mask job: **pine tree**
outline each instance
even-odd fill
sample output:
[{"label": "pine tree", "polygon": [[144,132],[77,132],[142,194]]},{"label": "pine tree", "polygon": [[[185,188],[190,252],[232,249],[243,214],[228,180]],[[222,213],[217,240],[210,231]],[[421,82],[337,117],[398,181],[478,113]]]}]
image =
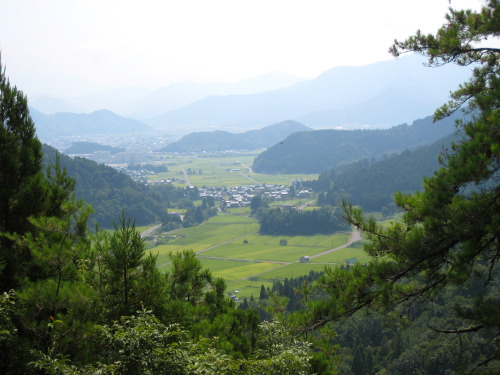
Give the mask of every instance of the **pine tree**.
[{"label": "pine tree", "polygon": [[43,177],[42,168],[42,155],[41,144],[35,133],[35,126],[30,116],[26,97],[16,86],[12,87],[2,67],[0,55],[0,259],[5,263],[5,267],[0,276],[0,290],[7,290],[17,285],[17,276],[20,271],[17,266],[18,258],[29,258],[29,254],[17,252],[12,241],[2,234],[14,233],[23,234],[31,227],[27,217],[40,214],[47,207],[47,186]]},{"label": "pine tree", "polygon": [[395,202],[404,212],[402,220],[387,227],[379,226],[374,219],[364,217],[360,208],[344,202],[344,214],[347,221],[362,230],[370,241],[364,248],[374,259],[365,267],[355,265],[350,272],[333,271],[323,284],[331,296],[330,316],[349,315],[360,309],[369,306],[387,311],[396,306],[434,298],[444,289],[456,290],[471,280],[480,281],[484,287],[468,303],[456,307],[455,323],[447,327],[434,327],[437,332],[464,334],[482,331],[492,344],[483,347],[484,356],[476,366],[498,366],[500,315],[500,299],[498,294],[500,249],[500,187],[499,183],[500,157],[500,49],[488,43],[500,34],[500,1],[489,0],[479,12],[450,9],[446,22],[435,35],[424,35],[419,31],[404,42],[396,41],[389,51],[396,56],[410,51],[428,56],[428,64],[432,67],[454,62],[460,66],[474,65],[473,76],[451,95],[451,100],[436,111],[434,119],[440,119],[464,108],[466,115],[456,124],[462,139],[441,157],[442,167],[431,177],[424,179],[424,191],[411,194],[396,193]]}]

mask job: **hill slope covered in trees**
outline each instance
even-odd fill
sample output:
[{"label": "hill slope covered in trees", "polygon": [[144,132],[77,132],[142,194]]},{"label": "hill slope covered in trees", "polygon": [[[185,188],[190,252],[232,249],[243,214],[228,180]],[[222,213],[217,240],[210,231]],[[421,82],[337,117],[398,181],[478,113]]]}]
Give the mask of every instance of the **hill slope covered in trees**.
[{"label": "hill slope covered in trees", "polygon": [[389,206],[393,206],[393,194],[397,191],[408,193],[422,189],[422,177],[431,176],[440,166],[438,156],[449,149],[452,141],[458,136],[452,134],[430,145],[421,147],[413,151],[407,150],[375,162],[365,159],[346,165],[341,166],[321,174],[316,182],[314,187],[316,191],[321,192],[318,199],[319,204],[337,205],[341,199],[346,199],[368,211],[380,211]]},{"label": "hill slope covered in trees", "polygon": [[47,115],[34,109],[30,109],[30,114],[36,126],[37,136],[42,139],[48,139],[52,137],[97,134],[123,134],[136,133],[141,131],[152,130],[149,126],[137,120],[120,116],[108,110],[102,110],[93,112],[89,114],[66,113],[64,112]]},{"label": "hill slope covered in trees", "polygon": [[295,133],[287,137],[284,141],[274,145],[259,155],[254,161],[253,170],[260,173],[319,173],[343,164],[347,164],[365,158],[378,158],[407,149],[411,149],[431,143],[452,133],[455,128],[453,123],[457,116],[451,116],[434,124],[432,117],[414,121],[412,125],[403,124],[389,129],[379,130],[320,130]]},{"label": "hill slope covered in trees", "polygon": [[[75,195],[77,199],[81,199],[90,204],[95,210],[91,217],[91,222],[96,222],[104,228],[113,228],[113,221],[117,221],[123,211],[129,216],[135,219],[137,225],[143,225],[150,224],[163,218],[167,211],[167,206],[170,202],[184,197],[183,191],[174,187],[165,185],[160,187],[151,188],[134,181],[127,175],[109,167],[84,158],[77,157],[73,159],[63,154],[59,156],[61,167],[66,168],[70,176],[76,180]],[[43,145],[44,164],[55,163],[57,150],[47,145]]]},{"label": "hill slope covered in trees", "polygon": [[237,150],[245,149],[250,150],[267,147],[285,138],[289,135],[295,132],[313,130],[298,122],[290,120],[271,125],[257,130],[252,130],[238,134],[225,131],[199,132],[191,133],[185,136],[178,141],[172,143],[164,147],[159,151],[184,153],[191,152]]}]

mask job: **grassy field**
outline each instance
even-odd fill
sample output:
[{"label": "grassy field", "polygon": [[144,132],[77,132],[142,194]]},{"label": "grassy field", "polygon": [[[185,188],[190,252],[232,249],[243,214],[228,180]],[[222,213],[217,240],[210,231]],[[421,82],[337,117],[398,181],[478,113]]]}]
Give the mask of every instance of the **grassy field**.
[{"label": "grassy field", "polygon": [[[149,249],[153,254],[158,254],[158,264],[160,269],[166,273],[169,269],[169,254],[185,250],[191,250],[197,253],[202,264],[210,270],[214,276],[224,278],[228,284],[228,292],[239,290],[239,298],[254,296],[258,298],[261,285],[271,286],[273,281],[306,275],[312,270],[321,271],[327,265],[332,266],[343,264],[346,259],[357,258],[361,263],[367,258],[359,247],[342,249],[311,259],[311,263],[298,263],[299,259],[304,256],[312,256],[346,244],[350,234],[303,236],[262,236],[258,234],[259,224],[254,218],[250,218],[250,208],[235,208],[210,219],[200,226],[182,229],[163,237],[168,242]],[[163,162],[168,166],[169,172],[150,176],[150,180],[179,178],[184,179],[186,173],[191,185],[201,187],[226,187],[240,185],[266,184],[289,185],[295,180],[317,179],[317,174],[304,174],[290,175],[278,174],[270,175],[253,173],[250,169],[258,152],[250,152],[236,156],[219,156],[191,155],[187,156],[165,155]],[[275,202],[271,205],[281,206],[286,203],[299,206],[313,199]],[[282,239],[287,239],[287,246],[279,246]],[[181,187],[187,183],[177,183]]]},{"label": "grassy field", "polygon": [[[168,235],[170,239],[167,244],[157,246],[149,250],[154,254],[158,254],[158,263],[160,270],[167,272],[170,266],[169,261],[169,254],[176,251],[191,250],[197,252],[202,265],[210,270],[214,276],[224,278],[228,284],[228,292],[238,290],[240,298],[253,296],[258,297],[261,285],[270,286],[274,280],[279,280],[306,275],[312,270],[322,271],[326,265],[333,266],[343,264],[346,259],[357,258],[361,263],[366,257],[359,246],[342,249],[311,259],[310,263],[298,263],[301,257],[307,255],[311,256],[344,245],[349,237],[349,233],[340,233],[332,235],[298,236],[262,236],[257,233],[259,226],[256,220],[247,216],[249,212],[247,207],[246,209],[232,209],[225,213],[212,218],[200,226],[182,229]],[[287,246],[280,246],[280,239],[287,239]]]},{"label": "grassy field", "polygon": [[262,184],[268,184],[273,185],[273,184],[289,186],[295,180],[309,180],[318,178],[318,174],[260,174],[254,173],[249,176],[258,181]]},{"label": "grassy field", "polygon": [[[311,256],[341,245],[346,243],[348,235],[341,235],[328,236],[324,235],[308,236],[297,236],[293,237],[285,236],[266,236],[255,234],[243,238],[249,242],[243,244],[243,240],[231,242],[203,252],[203,256],[255,260],[261,260],[283,262],[293,262],[298,260],[303,256]],[[286,239],[288,243],[287,246],[280,246],[281,239]]]},{"label": "grassy field", "polygon": [[[212,156],[208,157],[203,155],[170,155],[165,157],[163,163],[167,165],[169,171],[165,173],[161,173],[149,176],[149,180],[171,179],[175,177],[184,179],[184,172],[186,172],[192,185],[199,187],[225,187],[241,185],[253,185],[257,182],[261,184],[267,184],[290,185],[293,180],[301,179],[308,180],[317,178],[318,174],[301,174],[287,175],[281,174],[271,175],[251,173],[249,168],[251,167],[255,158],[259,154],[256,152],[250,152],[235,156]],[[174,183],[180,186],[185,186],[187,183]],[[234,170],[239,168],[239,172]]]},{"label": "grassy field", "polygon": [[237,215],[220,214],[212,218],[202,225],[194,227],[181,229],[171,235],[172,239],[167,244],[163,245],[157,246],[150,250],[154,254],[159,254],[159,264],[165,263],[168,259],[168,253],[186,250],[190,250],[198,252],[213,246],[238,238],[257,231],[259,226],[256,220]]}]

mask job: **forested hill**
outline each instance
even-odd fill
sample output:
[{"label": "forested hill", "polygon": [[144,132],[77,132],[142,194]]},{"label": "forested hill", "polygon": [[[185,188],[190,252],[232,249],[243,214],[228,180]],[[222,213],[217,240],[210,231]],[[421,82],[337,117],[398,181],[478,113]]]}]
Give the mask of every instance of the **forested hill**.
[{"label": "forested hill", "polygon": [[53,137],[58,137],[64,135],[105,134],[124,134],[135,133],[152,129],[149,126],[137,120],[120,116],[108,110],[103,110],[97,111],[87,114],[64,113],[64,112],[47,115],[30,107],[30,114],[36,126],[37,135],[42,139],[47,139]]},{"label": "forested hill", "polygon": [[276,144],[257,156],[253,165],[253,170],[260,173],[319,173],[341,165],[350,163],[365,158],[376,158],[414,148],[432,143],[452,133],[455,129],[454,124],[457,115],[433,123],[433,117],[429,117],[414,121],[412,125],[403,124],[389,129],[379,130],[321,130],[293,133],[282,142]]},{"label": "forested hill", "polygon": [[178,141],[170,144],[161,149],[161,151],[170,152],[179,152],[181,153],[206,151],[209,152],[231,150],[242,150],[244,149],[251,150],[268,147],[277,142],[281,141],[289,135],[296,132],[312,130],[312,129],[296,121],[289,120],[265,127],[258,130],[252,130],[242,133],[236,134],[225,131],[197,132],[186,135]]},{"label": "forested hill", "polygon": [[[113,221],[118,221],[121,215],[122,210],[130,217],[136,220],[136,225],[143,225],[150,224],[160,219],[165,215],[168,202],[168,193],[165,191],[162,197],[160,191],[154,190],[132,180],[128,175],[119,172],[112,168],[84,158],[71,158],[61,153],[60,164],[66,168],[69,175],[76,180],[75,195],[77,199],[81,199],[92,205],[95,211],[91,217],[91,223],[97,222],[102,227],[110,229],[113,225]],[[55,163],[56,155],[56,149],[44,144],[42,149],[44,154],[44,164]],[[171,194],[178,194],[179,192],[172,191]],[[165,190],[170,187],[164,187]]]},{"label": "forested hill", "polygon": [[314,189],[321,192],[318,199],[319,204],[337,205],[341,199],[345,199],[367,211],[381,211],[385,208],[393,206],[393,193],[399,191],[408,193],[423,189],[422,180],[423,176],[431,176],[440,166],[437,156],[450,150],[452,141],[457,140],[457,134],[452,134],[430,145],[421,147],[413,151],[406,150],[400,153],[376,162],[371,162],[366,159],[347,165],[342,166],[320,174]]},{"label": "forested hill", "polygon": [[108,145],[104,145],[92,142],[74,142],[70,147],[64,150],[64,153],[68,155],[77,154],[91,154],[97,151],[108,151],[112,154],[117,154],[115,153],[126,151],[122,148],[113,147]]}]

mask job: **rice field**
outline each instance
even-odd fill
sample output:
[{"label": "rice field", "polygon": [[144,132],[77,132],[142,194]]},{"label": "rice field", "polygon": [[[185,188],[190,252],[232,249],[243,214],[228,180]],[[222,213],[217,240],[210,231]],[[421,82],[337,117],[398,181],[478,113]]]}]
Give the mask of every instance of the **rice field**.
[{"label": "rice field", "polygon": [[[149,181],[178,178],[184,179],[186,173],[191,185],[199,187],[226,187],[242,185],[255,185],[256,181],[260,184],[268,184],[289,185],[295,180],[302,180],[316,179],[319,174],[277,174],[273,175],[252,173],[250,169],[258,152],[251,152],[236,156],[221,156],[187,155],[172,155],[165,159],[164,163],[168,168],[168,172],[148,176]],[[185,186],[188,182],[176,182],[175,184],[179,186]]]},{"label": "rice field", "polygon": [[[355,258],[362,263],[367,257],[359,246],[344,248],[310,259],[310,263],[300,263],[299,259],[304,256],[313,256],[338,247],[345,245],[350,235],[349,233],[339,233],[331,235],[299,236],[262,236],[258,234],[259,225],[256,219],[246,216],[247,211],[238,209],[211,218],[205,223],[197,227],[185,228],[170,234],[168,243],[149,249],[154,254],[158,254],[157,264],[162,272],[168,272],[170,265],[169,253],[187,250],[195,251],[203,267],[210,269],[214,277],[221,277],[226,280],[228,293],[238,289],[240,298],[258,297],[261,285],[270,286],[276,280],[307,275],[311,270],[322,271],[326,265],[334,267],[345,263],[346,259]],[[287,246],[279,245],[282,238],[287,240]]]}]

